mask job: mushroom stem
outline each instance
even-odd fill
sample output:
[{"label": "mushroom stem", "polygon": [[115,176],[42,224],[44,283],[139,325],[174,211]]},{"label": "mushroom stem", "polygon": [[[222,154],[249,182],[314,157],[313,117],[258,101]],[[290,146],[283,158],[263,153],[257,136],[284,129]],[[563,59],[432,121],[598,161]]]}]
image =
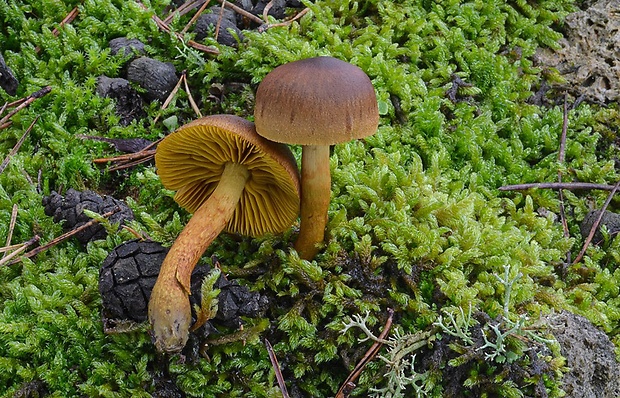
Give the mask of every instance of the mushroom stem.
[{"label": "mushroom stem", "polygon": [[191,275],[196,264],[210,244],[220,233],[233,215],[250,174],[245,166],[233,163],[227,163],[218,185],[210,197],[197,210],[174,242],[162,264],[160,272],[149,301],[148,314],[155,346],[160,352],[173,353],[179,352],[187,342],[191,320],[191,309],[189,301]]},{"label": "mushroom stem", "polygon": [[329,145],[308,145],[302,147],[301,190],[300,232],[294,246],[302,259],[312,260],[319,250],[317,244],[323,241],[331,192],[330,157]]}]

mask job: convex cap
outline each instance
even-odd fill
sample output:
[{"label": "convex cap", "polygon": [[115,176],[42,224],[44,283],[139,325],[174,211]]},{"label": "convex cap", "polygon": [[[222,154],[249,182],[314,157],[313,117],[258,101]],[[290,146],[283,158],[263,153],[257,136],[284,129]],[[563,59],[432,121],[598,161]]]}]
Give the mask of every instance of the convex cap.
[{"label": "convex cap", "polygon": [[290,150],[284,145],[272,142],[263,138],[257,134],[253,123],[233,115],[213,115],[198,119],[185,125],[164,139],[158,146],[155,158],[157,170],[163,184],[167,189],[176,190],[175,201],[190,212],[195,212],[217,187],[222,173],[227,163],[237,163],[245,166],[250,174],[241,197],[232,217],[224,228],[226,232],[238,233],[250,236],[259,236],[268,233],[280,233],[291,226],[298,214],[300,202],[299,174],[296,162]]},{"label": "convex cap", "polygon": [[303,145],[332,145],[366,137],[376,133],[379,121],[378,106],[373,85],[365,72],[356,66],[332,57],[315,57],[292,62],[277,67],[266,76],[257,89],[256,97],[255,118],[256,128],[260,135],[273,141]]}]

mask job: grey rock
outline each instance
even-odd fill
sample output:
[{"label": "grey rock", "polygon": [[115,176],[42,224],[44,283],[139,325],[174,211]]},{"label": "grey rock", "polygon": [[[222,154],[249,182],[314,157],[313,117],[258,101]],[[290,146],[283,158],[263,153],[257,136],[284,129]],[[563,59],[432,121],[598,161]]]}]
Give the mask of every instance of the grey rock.
[{"label": "grey rock", "polygon": [[109,46],[113,55],[120,53],[124,56],[130,56],[135,54],[139,55],[143,55],[145,52],[145,47],[143,43],[137,39],[129,39],[125,37],[121,37],[110,40]]},{"label": "grey rock", "polygon": [[130,63],[127,70],[127,79],[132,82],[136,83],[146,90],[145,97],[150,101],[157,100],[163,103],[174,88],[178,80],[174,66],[170,63],[166,63],[147,57],[139,57]]},{"label": "grey rock", "polygon": [[605,333],[598,329],[584,317],[565,311],[549,315],[546,320],[561,347],[561,353],[566,359],[570,371],[563,376],[563,389],[567,393],[566,398],[620,398],[620,366],[615,357],[613,344]]},{"label": "grey rock", "polygon": [[[611,238],[615,237],[620,231],[620,214],[615,213],[608,211],[604,211],[601,221],[592,241],[595,244],[600,244],[603,240],[603,236],[599,229],[603,226],[606,226]],[[599,209],[588,213],[580,225],[580,230],[584,239],[588,236],[593,225],[601,213]]]},{"label": "grey rock", "polygon": [[130,84],[128,80],[121,78],[112,78],[102,75],[97,78],[97,85],[96,92],[99,96],[112,98],[116,101],[115,112],[120,118],[120,125],[127,126],[134,120],[140,119],[147,115],[144,109],[144,102],[139,94]]},{"label": "grey rock", "polygon": [[224,18],[220,18],[219,14],[213,13],[209,13],[205,14],[202,14],[196,21],[194,29],[196,40],[202,40],[209,35],[213,35],[219,19],[220,24],[216,42],[229,46],[235,46],[238,44],[237,37],[242,41],[244,37],[241,31],[237,27],[234,21]]},{"label": "grey rock", "polygon": [[12,71],[5,62],[4,58],[0,54],[0,86],[10,95],[14,95],[17,93],[17,89],[19,84],[18,80],[14,76]]},{"label": "grey rock", "polygon": [[559,41],[559,50],[543,49],[539,50],[537,55],[544,65],[555,68],[566,79],[566,83],[558,84],[559,88],[568,90],[576,95],[585,95],[588,100],[601,103],[620,100],[620,56],[620,11],[620,2],[616,0],[599,0],[586,9],[569,14],[565,20],[565,37]]}]

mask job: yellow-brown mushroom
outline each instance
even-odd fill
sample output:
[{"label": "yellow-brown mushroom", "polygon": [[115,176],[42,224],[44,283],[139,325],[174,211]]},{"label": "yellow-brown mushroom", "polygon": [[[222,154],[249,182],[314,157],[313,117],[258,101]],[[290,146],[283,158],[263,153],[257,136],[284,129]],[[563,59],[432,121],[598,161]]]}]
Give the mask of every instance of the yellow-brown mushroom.
[{"label": "yellow-brown mushroom", "polygon": [[296,220],[299,210],[299,175],[294,157],[285,145],[272,142],[256,134],[254,124],[242,118],[231,115],[212,115],[190,122],[168,136],[158,146],[155,157],[157,171],[165,188],[176,190],[175,200],[193,215],[172,246],[162,265],[161,270],[149,300],[148,315],[155,347],[161,352],[178,353],[187,343],[191,321],[191,310],[189,300],[191,274],[197,262],[214,239],[223,231],[255,236],[285,231]]},{"label": "yellow-brown mushroom", "polygon": [[329,146],[335,144],[366,137],[376,132],[379,120],[378,105],[374,88],[368,76],[359,67],[332,57],[318,57],[300,60],[279,66],[269,73],[260,84],[257,90],[254,116],[258,134],[276,142],[302,145],[301,190],[301,217],[300,232],[294,246],[302,258],[310,260],[318,253],[317,244],[323,241],[331,190]]}]

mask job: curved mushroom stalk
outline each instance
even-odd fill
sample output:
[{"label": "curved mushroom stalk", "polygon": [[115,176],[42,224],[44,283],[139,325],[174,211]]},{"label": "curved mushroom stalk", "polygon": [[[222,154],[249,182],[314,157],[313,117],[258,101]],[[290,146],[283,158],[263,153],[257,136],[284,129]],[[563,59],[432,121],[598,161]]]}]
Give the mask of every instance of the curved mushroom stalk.
[{"label": "curved mushroom stalk", "polygon": [[195,265],[208,247],[224,228],[234,213],[250,174],[246,166],[228,162],[225,167],[221,180],[210,197],[199,207],[175,241],[161,266],[160,273],[151,294],[148,309],[148,316],[152,329],[152,335],[157,351],[171,353],[180,352],[187,342],[191,323],[191,309],[189,299],[191,275]]}]

